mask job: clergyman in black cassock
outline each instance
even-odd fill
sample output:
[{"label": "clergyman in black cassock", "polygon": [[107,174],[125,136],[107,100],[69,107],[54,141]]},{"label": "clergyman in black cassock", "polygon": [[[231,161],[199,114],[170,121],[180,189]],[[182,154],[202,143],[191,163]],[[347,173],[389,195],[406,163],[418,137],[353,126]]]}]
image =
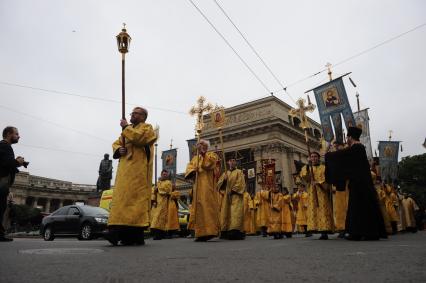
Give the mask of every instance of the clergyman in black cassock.
[{"label": "clergyman in black cassock", "polygon": [[355,127],[349,127],[348,132],[348,147],[339,151],[329,152],[325,155],[326,175],[326,182],[339,186],[343,181],[348,180],[349,193],[348,208],[346,218],[346,231],[349,235],[348,239],[353,240],[377,240],[380,238],[387,238],[384,222],[379,205],[376,191],[371,177],[370,168],[366,153],[365,148],[359,141],[362,130]]}]

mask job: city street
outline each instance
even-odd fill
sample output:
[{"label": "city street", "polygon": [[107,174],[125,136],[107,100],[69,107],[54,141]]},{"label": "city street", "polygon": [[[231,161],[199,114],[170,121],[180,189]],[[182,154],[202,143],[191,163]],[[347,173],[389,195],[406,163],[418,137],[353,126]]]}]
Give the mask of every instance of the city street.
[{"label": "city street", "polygon": [[231,241],[215,240],[205,243],[197,243],[190,239],[173,239],[157,241],[147,240],[145,246],[131,247],[120,246],[112,247],[104,240],[80,241],[74,238],[56,239],[52,242],[46,242],[41,239],[17,238],[11,243],[0,243],[0,282],[104,282],[108,283],[119,282],[229,282],[233,281],[248,282],[315,282],[323,281],[332,282],[426,282],[426,231],[413,234],[409,233],[394,236],[389,239],[376,242],[354,242],[338,239],[333,235],[329,241],[316,240],[317,236],[310,238],[296,236],[292,239],[274,240],[257,236],[248,238],[243,241]]}]

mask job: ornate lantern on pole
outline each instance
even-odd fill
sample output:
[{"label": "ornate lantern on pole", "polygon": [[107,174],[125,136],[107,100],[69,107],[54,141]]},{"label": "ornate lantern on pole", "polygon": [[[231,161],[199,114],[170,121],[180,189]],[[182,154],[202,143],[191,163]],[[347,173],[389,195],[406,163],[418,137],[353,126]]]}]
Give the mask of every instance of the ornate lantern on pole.
[{"label": "ornate lantern on pole", "polygon": [[[118,49],[121,54],[122,54],[122,119],[126,119],[125,112],[125,55],[128,51],[130,45],[131,39],[130,35],[127,32],[125,23],[123,23],[123,27],[121,32],[116,36]],[[123,136],[123,146],[125,145],[125,141]]]},{"label": "ornate lantern on pole", "polygon": [[123,27],[121,32],[116,36],[118,48],[119,51],[122,55],[122,119],[125,119],[125,55],[128,51],[130,45],[131,39],[130,35],[127,33],[125,24],[123,24]]}]

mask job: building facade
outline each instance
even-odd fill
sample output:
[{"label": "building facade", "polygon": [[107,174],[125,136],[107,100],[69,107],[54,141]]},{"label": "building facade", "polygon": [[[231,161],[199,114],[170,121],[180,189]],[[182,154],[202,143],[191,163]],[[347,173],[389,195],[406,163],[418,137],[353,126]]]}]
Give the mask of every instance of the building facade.
[{"label": "building facade", "polygon": [[15,182],[11,189],[14,201],[17,204],[24,204],[32,207],[39,208],[44,212],[52,212],[63,206],[73,204],[77,202],[87,203],[88,198],[96,192],[96,186],[92,185],[74,184],[70,182],[31,175],[27,172],[21,172],[16,175]]},{"label": "building facade", "polygon": [[[287,188],[291,191],[294,187],[294,183],[292,175],[295,171],[294,161],[307,163],[308,152],[305,140],[304,130],[300,126],[300,119],[290,116],[289,112],[292,108],[286,103],[274,96],[269,96],[264,98],[225,109],[225,124],[222,129],[225,156],[236,156],[241,168],[246,169],[251,167],[255,168],[255,172],[251,171],[247,180],[247,188],[250,193],[260,190],[262,182],[259,178],[259,174],[262,170],[262,160],[275,160],[275,171],[276,182]],[[210,141],[211,149],[216,150],[221,148],[219,132],[213,125],[210,115],[205,115],[204,120],[205,126],[201,137]],[[309,118],[311,127],[308,131],[308,138],[311,150],[319,151],[321,143],[321,125]]]}]

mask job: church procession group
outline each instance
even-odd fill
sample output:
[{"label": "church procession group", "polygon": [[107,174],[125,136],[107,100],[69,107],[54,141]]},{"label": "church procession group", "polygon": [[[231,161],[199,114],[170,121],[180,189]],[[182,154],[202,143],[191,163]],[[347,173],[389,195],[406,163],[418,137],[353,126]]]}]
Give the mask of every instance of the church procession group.
[{"label": "church procession group", "polygon": [[[377,165],[371,167],[364,147],[359,140],[362,130],[357,127],[348,127],[346,144],[330,143],[323,156],[313,150],[310,154],[309,161],[297,174],[295,181],[297,188],[291,193],[279,184],[268,185],[251,195],[247,192],[244,174],[237,166],[236,158],[228,158],[224,172],[218,172],[217,164],[220,158],[209,146],[209,141],[198,139],[197,152],[187,166],[185,176],[193,185],[190,195],[191,201],[188,228],[197,242],[204,242],[217,237],[232,240],[243,240],[246,235],[257,235],[270,236],[275,239],[290,238],[295,232],[304,234],[307,238],[315,234],[320,234],[319,239],[328,240],[328,235],[339,232],[339,237],[351,240],[378,240],[401,230],[415,231],[414,210],[416,205],[411,198],[399,196],[392,185],[382,183]],[[164,169],[154,189],[151,184],[153,173],[153,146],[157,137],[156,131],[147,123],[148,111],[142,107],[135,107],[131,114],[130,125],[125,119],[121,120],[122,133],[113,145],[113,157],[119,160],[114,193],[108,225],[109,231],[105,238],[113,245],[144,245],[144,231],[149,228],[156,239],[161,239],[171,235],[179,229],[177,200],[181,197],[170,179],[170,172]]]}]

